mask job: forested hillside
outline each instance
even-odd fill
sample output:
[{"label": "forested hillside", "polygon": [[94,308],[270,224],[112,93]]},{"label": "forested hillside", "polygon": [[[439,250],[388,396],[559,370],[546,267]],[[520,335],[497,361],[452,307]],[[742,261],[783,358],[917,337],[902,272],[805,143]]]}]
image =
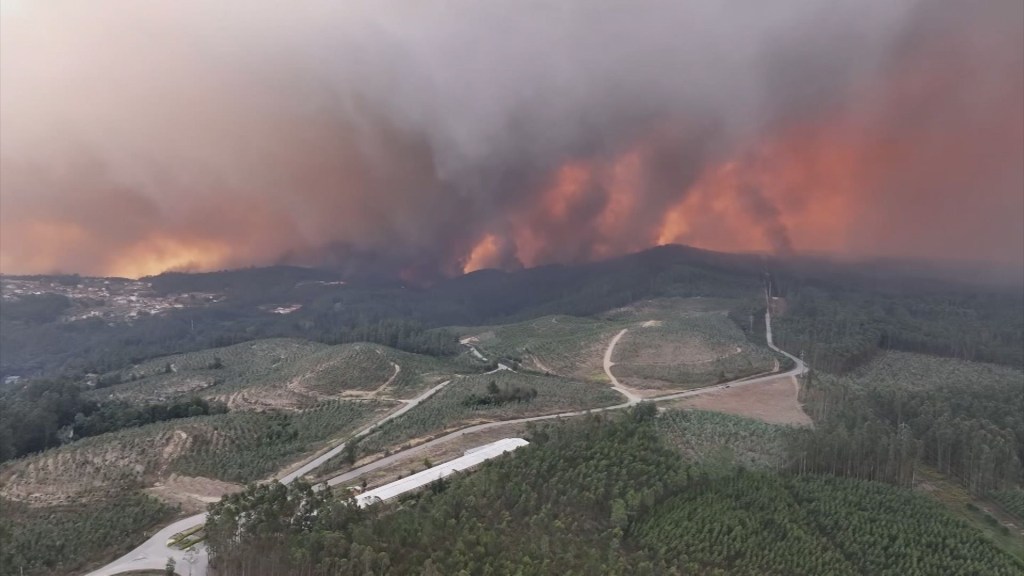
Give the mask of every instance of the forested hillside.
[{"label": "forested hillside", "polygon": [[[772,259],[666,247],[606,262],[514,272],[484,271],[422,287],[368,279],[346,284],[328,272],[283,268],[153,277],[153,291],[218,293],[209,303],[122,323],[62,320],[60,299],[32,300],[2,312],[2,370],[55,377],[23,379],[0,388],[0,460],[24,456],[1,467],[10,504],[2,525],[34,575],[67,572],[60,554],[113,550],[119,533],[148,527],[171,513],[136,492],[173,473],[223,483],[259,480],[444,380],[451,384],[409,412],[369,434],[325,466],[367,459],[475,422],[616,405],[623,399],[608,386],[602,358],[612,338],[627,328],[610,358],[622,383],[632,387],[697,386],[773,369],[774,358],[763,349],[766,284],[777,344],[809,362],[799,396],[815,427],[791,429],[718,414],[667,411],[659,417],[648,403],[620,418],[592,418],[533,430],[530,447],[407,500],[363,511],[303,485],[254,487],[215,506],[209,541],[221,574],[544,573],[580,574],[1018,574],[1024,571],[1007,517],[1019,513],[1024,478],[1024,302],[1017,292],[937,283],[877,282],[851,268],[790,267]],[[44,547],[11,534],[19,521],[29,534],[62,543]],[[87,514],[110,519],[108,529],[83,535]],[[943,481],[966,495],[953,505],[925,490],[945,491]],[[136,518],[116,520],[115,510],[138,510]],[[501,362],[515,369],[482,375]]]},{"label": "forested hillside", "polygon": [[177,511],[172,507],[140,492],[131,491],[109,501],[91,502],[69,506],[38,508],[0,498],[0,576],[40,575],[51,576],[75,573],[87,566],[107,557],[126,553],[145,538],[145,532],[160,523],[171,519]]},{"label": "forested hillside", "polygon": [[542,429],[531,435],[532,445],[487,464],[467,477],[447,481],[405,501],[362,510],[318,494],[305,485],[253,487],[212,507],[208,533],[212,559],[221,574],[506,574],[773,574],[781,576],[836,574],[892,575],[1018,575],[1024,566],[923,496],[882,484],[812,475],[791,476],[733,468],[721,475],[693,461],[687,462],[660,440],[652,421],[655,412],[644,406],[616,422],[595,417]]},{"label": "forested hillside", "polygon": [[890,351],[844,377],[815,372],[806,385],[806,406],[818,426],[794,437],[794,453],[800,455],[793,465],[802,471],[815,471],[911,485],[917,464],[924,463],[952,477],[977,494],[1024,484],[1024,371],[1008,367]]},{"label": "forested hillside", "polygon": [[167,420],[226,413],[228,408],[221,402],[210,402],[200,398],[181,398],[168,402],[139,405],[117,401],[103,403],[84,397],[80,384],[63,380],[37,380],[16,391],[0,392],[0,463],[75,440],[118,430]]},{"label": "forested hillside", "polygon": [[780,275],[776,281],[777,295],[782,298],[774,324],[776,342],[784,348],[802,356],[814,369],[836,373],[846,372],[869,361],[883,350],[901,350],[975,361],[1003,364],[1020,368],[1024,366],[1024,298],[1019,287],[1000,290],[979,288],[969,289],[941,284],[914,285],[910,288],[808,280]]},{"label": "forested hillside", "polygon": [[[488,270],[422,285],[375,279],[342,279],[337,272],[287,267],[274,267],[199,274],[170,273],[146,279],[158,294],[193,292],[216,293],[224,296],[214,303],[137,319],[127,324],[109,324],[98,318],[65,323],[54,320],[66,303],[59,297],[0,307],[0,376],[80,375],[87,372],[105,373],[156,356],[234,344],[260,338],[297,337],[331,344],[366,340],[421,354],[444,355],[457,351],[456,338],[434,327],[508,323],[552,314],[593,315],[646,298],[704,296],[756,300],[762,292],[762,273],[772,271],[774,292],[788,299],[787,316],[778,324],[779,339],[787,348],[813,355],[816,367],[843,371],[867,360],[876,350],[890,348],[1017,365],[1024,363],[1024,307],[1018,286],[997,288],[951,284],[937,273],[925,280],[901,281],[900,269],[887,270],[895,280],[881,282],[871,266],[710,252],[682,246],[665,246],[610,260],[574,266],[553,265],[514,272]],[[289,314],[268,313],[268,307],[302,305]],[[748,313],[734,316],[745,330],[751,330]]]}]

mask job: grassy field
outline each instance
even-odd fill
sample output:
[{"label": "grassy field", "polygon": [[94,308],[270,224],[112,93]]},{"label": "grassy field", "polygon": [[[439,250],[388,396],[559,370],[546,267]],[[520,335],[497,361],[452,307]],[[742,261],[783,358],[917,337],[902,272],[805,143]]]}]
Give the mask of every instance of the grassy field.
[{"label": "grassy field", "polygon": [[684,389],[712,384],[770,371],[775,368],[775,358],[769,349],[749,341],[744,334],[727,315],[729,301],[713,299],[693,298],[689,299],[661,299],[642,302],[610,312],[604,317],[617,322],[628,322],[631,327],[619,342],[613,354],[614,373],[624,385],[644,389]]},{"label": "grassy field", "polygon": [[455,327],[449,329],[479,349],[484,356],[491,360],[503,359],[520,363],[524,368],[543,373],[549,373],[570,378],[594,381],[607,381],[601,366],[604,350],[610,340],[626,324],[602,319],[558,315],[548,316],[514,324],[482,327]]},{"label": "grassy field", "polygon": [[438,358],[404,352],[374,344],[361,343],[332,346],[296,339],[269,339],[161,358],[142,363],[120,373],[103,375],[102,379],[121,378],[123,383],[95,390],[89,394],[99,400],[116,399],[138,402],[157,402],[192,395],[227,401],[231,407],[240,409],[305,408],[330,397],[367,395],[379,391],[382,398],[409,398],[455,372],[471,372],[480,368],[467,359]]},{"label": "grassy field", "polygon": [[[611,389],[592,384],[557,377],[513,372],[503,370],[495,373],[456,378],[443,390],[406,414],[384,425],[360,443],[361,450],[370,453],[394,447],[410,440],[452,429],[468,423],[514,419],[529,416],[615,405],[622,402],[623,398]],[[493,381],[498,388],[507,387],[537,390],[536,397],[526,402],[509,401],[495,406],[473,406],[466,403],[473,397],[486,397],[488,386]]]},{"label": "grassy field", "polygon": [[660,436],[670,445],[681,451],[685,458],[710,466],[717,465],[728,467],[742,465],[747,467],[775,469],[783,465],[784,453],[783,436],[788,428],[784,426],[774,425],[738,416],[698,410],[683,410],[675,409],[662,412],[655,422]]},{"label": "grassy field", "polygon": [[147,531],[173,517],[175,509],[140,493],[129,492],[107,500],[82,503],[67,506],[33,507],[11,501],[0,501],[0,548],[4,557],[0,564],[0,574],[33,576],[77,573],[106,559],[126,553],[145,539]]},{"label": "grassy field", "polygon": [[172,473],[243,483],[267,477],[289,463],[315,450],[328,440],[349,433],[390,409],[394,405],[375,401],[333,401],[322,403],[302,412],[259,413],[243,411],[163,422],[88,438],[32,456],[9,462],[0,467],[0,495],[10,499],[43,504],[71,503],[86,499],[102,499],[126,490],[148,486]]},{"label": "grassy field", "polygon": [[743,332],[726,315],[735,302],[730,300],[703,298],[666,298],[640,302],[593,317],[548,316],[529,321],[499,326],[448,328],[491,360],[515,362],[530,370],[573,378],[601,382],[607,381],[602,364],[604,351],[615,334],[625,327],[630,331],[618,342],[613,359],[616,376],[627,386],[655,389],[678,389],[695,387],[772,370],[776,360],[769,350],[747,340]]}]

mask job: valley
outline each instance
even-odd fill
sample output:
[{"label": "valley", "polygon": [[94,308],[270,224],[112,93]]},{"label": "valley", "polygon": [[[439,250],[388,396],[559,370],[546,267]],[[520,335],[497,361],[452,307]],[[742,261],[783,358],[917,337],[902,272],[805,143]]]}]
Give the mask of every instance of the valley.
[{"label": "valley", "polygon": [[861,0],[522,2],[499,0],[169,2],[0,0],[0,576],[1024,576],[1024,1]]},{"label": "valley", "polygon": [[[160,570],[169,556],[199,575],[210,560],[205,543],[186,551],[167,546],[169,536],[203,526],[206,507],[223,498],[249,498],[251,484],[278,481],[300,489],[310,484],[334,503],[351,492],[384,484],[496,439],[518,434],[534,441],[557,433],[575,420],[600,420],[611,424],[654,407],[654,435],[679,458],[714,478],[747,468],[772,477],[824,466],[817,443],[832,441],[833,390],[882,385],[887,375],[905,373],[915,362],[913,354],[886,352],[851,373],[864,384],[837,384],[836,376],[807,370],[802,361],[773,345],[773,320],[788,329],[789,314],[757,306],[757,299],[669,296],[644,299],[588,316],[548,315],[511,323],[432,328],[434,337],[450,337],[459,343],[452,355],[428,355],[368,342],[328,344],[296,338],[270,338],[150,359],[80,380],[83,406],[175,406],[190,397],[209,404],[211,413],[139,425],[126,422],[121,429],[69,441],[58,447],[0,464],[0,496],[9,516],[28,524],[56,517],[71,519],[87,510],[132,533],[115,543],[112,532],[76,549],[75,565],[97,565],[118,546],[143,541],[145,533],[172,518],[180,519],[133,550],[122,549],[123,558],[89,574],[110,575],[129,569]],[[1020,370],[922,358],[908,370],[923,383],[933,379],[927,362],[949,364],[940,372],[951,379],[1003,378],[993,394],[1011,394]],[[133,525],[103,515],[128,505],[147,510]],[[1011,554],[1016,548],[995,531],[988,536]],[[38,574],[64,573],[68,565],[60,562],[51,569],[36,568]],[[638,523],[633,536],[645,541]]]}]

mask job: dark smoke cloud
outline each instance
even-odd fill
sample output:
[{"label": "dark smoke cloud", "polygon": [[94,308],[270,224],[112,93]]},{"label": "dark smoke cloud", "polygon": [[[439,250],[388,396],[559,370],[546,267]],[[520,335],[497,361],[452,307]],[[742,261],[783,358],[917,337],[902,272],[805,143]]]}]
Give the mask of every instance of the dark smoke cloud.
[{"label": "dark smoke cloud", "polygon": [[[421,2],[136,2],[121,0],[29,2],[4,1],[0,38],[0,267],[6,272],[153,273],[165,268],[205,268],[286,262],[335,266],[353,274],[457,274],[488,234],[492,244],[476,250],[481,264],[509,267],[593,259],[651,246],[666,238],[666,216],[678,211],[687,230],[669,238],[714,248],[829,251],[852,256],[886,255],[979,260],[1020,268],[1024,259],[1024,28],[1024,6],[1017,0],[978,3],[914,0],[730,2],[713,1]],[[718,192],[713,167],[737,161],[737,189]],[[561,196],[555,193],[568,165],[584,176]],[[747,172],[780,170],[788,177],[782,185]]]}]

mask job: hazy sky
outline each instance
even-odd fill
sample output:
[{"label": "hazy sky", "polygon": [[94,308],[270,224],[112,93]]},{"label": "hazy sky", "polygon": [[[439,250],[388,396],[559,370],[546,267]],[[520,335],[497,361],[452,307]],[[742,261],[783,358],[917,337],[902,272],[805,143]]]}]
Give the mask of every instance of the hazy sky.
[{"label": "hazy sky", "polygon": [[283,262],[337,266],[354,272],[450,274],[481,267],[584,261],[674,241],[721,250],[809,251],[856,257],[889,256],[981,261],[1024,268],[1024,4],[1018,0],[988,0],[558,1],[339,1],[1,0],[0,34],[0,270],[6,273],[69,271],[129,275]]}]

